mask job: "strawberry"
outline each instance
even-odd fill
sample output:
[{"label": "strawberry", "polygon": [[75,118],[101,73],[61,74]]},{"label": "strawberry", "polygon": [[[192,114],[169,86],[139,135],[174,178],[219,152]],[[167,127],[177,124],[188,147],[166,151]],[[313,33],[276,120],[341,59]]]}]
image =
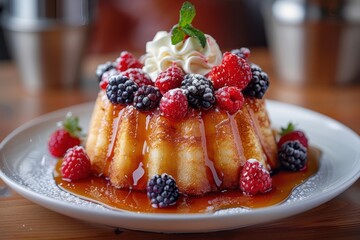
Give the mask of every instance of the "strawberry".
[{"label": "strawberry", "polygon": [[132,80],[140,87],[140,86],[149,85],[154,85],[154,84],[150,78],[150,76],[141,69],[139,68],[130,68],[123,72],[122,71],[122,75]]},{"label": "strawberry", "polygon": [[181,89],[177,88],[176,89],[172,89],[165,93],[161,99],[160,102],[160,110],[163,115],[173,120],[179,120],[184,118],[187,112],[188,108],[188,103],[187,98],[185,94]]},{"label": "strawberry", "polygon": [[116,69],[119,71],[124,71],[130,68],[142,68],[143,66],[134,56],[134,55],[126,51],[122,51],[120,54],[120,55],[116,60]]},{"label": "strawberry", "polygon": [[177,63],[173,63],[171,66],[164,71],[160,73],[156,79],[155,84],[156,87],[158,87],[161,93],[164,94],[171,89],[178,88],[181,86],[181,83],[184,78],[184,73],[182,69],[175,64]]},{"label": "strawberry", "polygon": [[245,88],[251,80],[252,76],[250,66],[245,59],[241,58],[238,56],[229,52],[226,52],[223,57],[222,63],[219,65],[212,68],[207,77],[212,80],[214,85],[215,90],[225,86],[231,86],[239,88],[241,90]]},{"label": "strawberry", "polygon": [[91,165],[90,160],[83,147],[81,146],[74,146],[67,151],[63,159],[62,165],[61,168],[62,178],[65,180],[69,181],[78,180],[84,178],[86,178],[91,172]]},{"label": "strawberry", "polygon": [[306,148],[308,148],[308,140],[306,136],[303,131],[297,130],[295,130],[295,125],[290,122],[286,128],[281,128],[281,132],[280,133],[281,137],[278,142],[278,148],[281,148],[282,144],[288,141],[293,141],[297,140]]},{"label": "strawberry", "polygon": [[247,160],[242,169],[240,175],[240,188],[246,196],[247,195],[251,195],[249,196],[255,195],[259,193],[265,193],[271,190],[272,186],[272,180],[270,176],[270,173],[265,168],[258,160],[254,159],[251,159]]},{"label": "strawberry", "polygon": [[79,126],[78,121],[79,121],[77,117],[74,117],[68,114],[66,118],[62,123],[61,121],[61,128],[52,133],[49,139],[48,144],[48,148],[50,153],[55,157],[63,157],[67,150],[72,147],[78,145],[80,145],[81,141],[80,139],[81,129]]},{"label": "strawberry", "polygon": [[219,89],[215,92],[216,101],[219,107],[226,110],[231,114],[233,114],[237,112],[237,111],[241,109],[244,103],[244,97],[242,93],[238,88],[234,87],[228,87],[226,86]]}]

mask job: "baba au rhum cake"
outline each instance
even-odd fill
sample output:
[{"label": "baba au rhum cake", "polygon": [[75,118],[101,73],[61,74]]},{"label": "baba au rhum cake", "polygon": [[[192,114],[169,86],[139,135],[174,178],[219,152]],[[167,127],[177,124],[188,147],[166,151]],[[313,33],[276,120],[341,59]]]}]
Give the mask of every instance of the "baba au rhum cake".
[{"label": "baba au rhum cake", "polygon": [[201,195],[206,193],[228,189],[236,189],[240,187],[240,172],[247,160],[256,159],[269,171],[278,167],[277,147],[263,96],[269,84],[267,75],[256,65],[249,61],[250,50],[243,48],[222,54],[216,42],[211,36],[204,34],[192,27],[191,20],[186,22],[180,18],[180,22],[169,32],[162,31],[157,33],[153,40],[146,44],[146,53],[139,61],[130,53],[123,51],[115,62],[109,62],[99,66],[97,72],[100,83],[100,89],[92,115],[86,143],[86,150],[91,162],[92,170],[97,174],[108,178],[113,186],[124,189],[146,190],[149,180],[156,175],[168,174],[174,179],[180,192],[189,195]]},{"label": "baba au rhum cake", "polygon": [[[319,151],[309,147],[307,138],[303,131],[296,129],[292,123],[276,132],[272,131],[264,97],[270,83],[267,74],[257,65],[251,62],[250,50],[246,48],[235,49],[222,54],[214,38],[193,27],[191,23],[195,15],[195,8],[186,1],[180,11],[179,23],[172,28],[170,32],[160,31],[146,45],[146,53],[139,59],[124,50],[117,59],[99,65],[96,71],[100,88],[93,111],[86,141],[82,141],[84,136],[77,117],[69,115],[50,136],[48,143],[49,153],[60,158],[54,170],[54,180],[59,187],[72,193],[118,209],[140,212],[194,213],[211,212],[226,208],[255,208],[275,205],[287,199],[292,190],[316,172],[318,168]],[[278,139],[275,143],[275,133]]]},{"label": "baba au rhum cake", "polygon": [[107,98],[104,91],[100,91],[95,106],[89,130],[86,149],[95,172],[108,178],[114,187],[144,190],[149,179],[156,174],[168,173],[176,180],[180,192],[197,195],[212,191],[238,188],[241,167],[247,159],[255,158],[270,170],[277,167],[277,149],[266,110],[264,100],[254,99],[247,99],[242,109],[231,115],[216,108],[203,112],[195,110],[190,110],[186,117],[180,121],[174,121],[164,116],[159,112],[142,112],[131,106],[118,106],[111,103]]}]

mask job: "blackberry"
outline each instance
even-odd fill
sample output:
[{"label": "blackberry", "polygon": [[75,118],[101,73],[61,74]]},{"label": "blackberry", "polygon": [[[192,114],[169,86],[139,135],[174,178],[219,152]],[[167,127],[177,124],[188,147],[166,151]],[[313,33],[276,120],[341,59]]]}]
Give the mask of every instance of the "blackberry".
[{"label": "blackberry", "polygon": [[106,92],[107,96],[110,101],[111,102],[115,104],[127,104],[132,103],[134,98],[134,94],[138,89],[138,88],[137,84],[133,81],[124,76],[120,75],[118,75],[110,77],[108,86],[106,88]]},{"label": "blackberry", "polygon": [[134,97],[134,106],[139,110],[145,110],[143,111],[154,109],[159,105],[160,100],[162,96],[158,88],[150,85],[143,85],[135,92]]},{"label": "blackberry", "polygon": [[231,50],[231,53],[237,55],[237,56],[246,60],[249,58],[250,54],[250,50],[247,48],[243,47],[239,49],[235,49]]},{"label": "blackberry", "polygon": [[305,168],[307,160],[307,149],[297,140],[293,141],[288,141],[282,144],[279,150],[278,157],[278,159],[282,167],[289,170],[294,171],[300,171]]},{"label": "blackberry", "polygon": [[212,107],[215,103],[215,97],[213,85],[211,81],[202,75],[198,74],[186,74],[181,84],[181,88],[183,89],[185,94],[187,97],[190,106],[194,108],[199,108],[208,109]]},{"label": "blackberry", "polygon": [[96,75],[97,76],[99,83],[102,79],[102,77],[104,73],[112,69],[115,69],[115,66],[113,62],[107,61],[109,62],[107,62],[103,64],[101,64],[97,66]]},{"label": "blackberry", "polygon": [[156,175],[151,178],[148,183],[146,189],[148,198],[150,199],[152,207],[157,208],[164,208],[175,204],[179,197],[179,193],[178,188],[174,179],[169,175],[165,173],[161,174],[163,175]]},{"label": "blackberry", "polygon": [[264,72],[262,70],[259,66],[255,64],[251,64],[252,79],[243,91],[243,94],[247,96],[254,97],[259,99],[263,98],[264,95],[269,86],[269,80],[268,75]]}]

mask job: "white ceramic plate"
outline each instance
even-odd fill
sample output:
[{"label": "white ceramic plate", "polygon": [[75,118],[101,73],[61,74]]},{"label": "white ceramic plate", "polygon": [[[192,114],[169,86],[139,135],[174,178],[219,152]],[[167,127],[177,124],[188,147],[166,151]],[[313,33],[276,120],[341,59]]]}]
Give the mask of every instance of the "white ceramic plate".
[{"label": "white ceramic plate", "polygon": [[274,129],[285,125],[290,121],[297,123],[300,128],[306,131],[311,144],[319,148],[323,151],[319,172],[295,190],[287,201],[279,205],[252,210],[246,210],[238,208],[225,210],[211,214],[151,214],[133,213],[111,210],[100,205],[81,199],[61,190],[55,185],[52,174],[56,160],[49,155],[47,149],[48,136],[54,131],[56,122],[61,121],[69,110],[75,115],[80,117],[80,123],[86,131],[94,103],[84,104],[61,110],[48,114],[28,122],[11,133],[0,145],[0,177],[12,188],[26,198],[49,209],[74,218],[127,229],[160,232],[206,232],[233,229],[276,220],[306,211],[334,198],[345,190],[360,177],[360,139],[358,135],[345,126],[338,122],[318,113],[291,105],[268,100],[267,104]]}]

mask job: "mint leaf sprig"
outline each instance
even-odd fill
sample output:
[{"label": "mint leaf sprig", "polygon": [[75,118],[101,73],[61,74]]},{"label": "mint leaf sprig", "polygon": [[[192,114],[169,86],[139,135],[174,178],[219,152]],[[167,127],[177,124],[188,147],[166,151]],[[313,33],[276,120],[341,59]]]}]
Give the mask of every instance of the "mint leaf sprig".
[{"label": "mint leaf sprig", "polygon": [[198,39],[198,40],[203,48],[205,48],[206,44],[206,38],[203,32],[193,27],[191,24],[196,14],[196,12],[195,8],[192,4],[188,2],[184,2],[180,11],[180,14],[179,23],[172,28],[171,35],[171,41],[173,45],[175,45],[180,42],[184,40],[187,36],[192,37]]}]

